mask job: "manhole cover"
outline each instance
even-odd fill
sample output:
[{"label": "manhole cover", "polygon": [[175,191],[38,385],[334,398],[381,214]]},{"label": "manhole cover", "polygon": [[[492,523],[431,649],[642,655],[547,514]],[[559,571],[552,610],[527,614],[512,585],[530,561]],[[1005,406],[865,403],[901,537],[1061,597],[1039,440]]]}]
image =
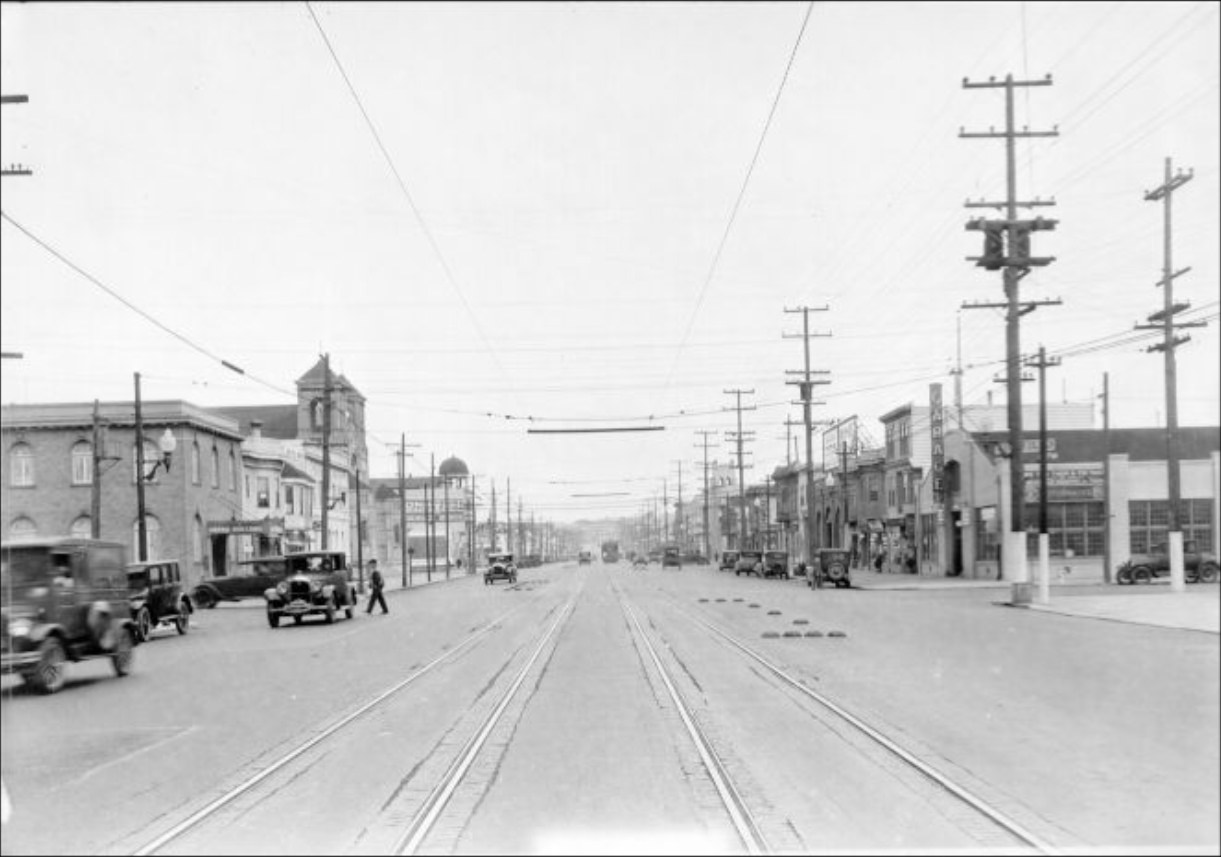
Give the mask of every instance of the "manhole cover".
[{"label": "manhole cover", "polygon": [[815,630],[813,631],[807,631],[805,634],[806,637],[823,637],[823,632]]},{"label": "manhole cover", "polygon": [[777,638],[780,636],[778,632],[772,631],[766,631],[768,632],[763,632],[761,636],[764,638]]}]

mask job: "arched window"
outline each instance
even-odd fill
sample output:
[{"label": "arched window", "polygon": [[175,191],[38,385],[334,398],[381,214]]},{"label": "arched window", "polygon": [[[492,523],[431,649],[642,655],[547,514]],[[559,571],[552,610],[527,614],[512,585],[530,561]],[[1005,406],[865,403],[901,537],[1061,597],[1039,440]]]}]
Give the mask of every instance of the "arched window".
[{"label": "arched window", "polygon": [[205,557],[205,532],[203,522],[198,513],[194,518],[193,523],[192,548],[193,560],[198,564],[202,565]]},{"label": "arched window", "polygon": [[9,529],[9,537],[15,541],[35,539],[37,535],[37,528],[34,522],[27,517],[19,517],[12,522]]},{"label": "arched window", "polygon": [[93,457],[92,445],[85,441],[80,441],[73,446],[71,455],[72,469],[72,485],[87,485],[92,483]]},{"label": "arched window", "polygon": [[[146,542],[146,558],[151,560],[159,557],[161,548],[160,527],[158,519],[150,514],[145,514]],[[137,519],[132,526],[132,532],[133,558],[139,560],[139,523]]]},{"label": "arched window", "polygon": [[70,536],[78,538],[90,538],[92,535],[92,521],[90,516],[86,515],[81,515],[74,520],[70,528]]},{"label": "arched window", "polygon": [[35,472],[33,451],[29,445],[24,443],[18,443],[13,446],[10,455],[11,473],[10,482],[13,487],[32,487],[35,483]]},{"label": "arched window", "polygon": [[230,447],[229,454],[229,464],[227,488],[231,491],[235,491],[238,482],[237,475],[237,460],[234,451]]},{"label": "arched window", "polygon": [[191,459],[190,463],[191,471],[191,478],[192,484],[200,485],[201,477],[200,471],[201,465],[199,444],[193,441],[191,451]]},{"label": "arched window", "polygon": [[210,453],[211,477],[211,484],[213,488],[219,488],[220,484],[220,475],[219,454],[217,448],[213,446]]}]

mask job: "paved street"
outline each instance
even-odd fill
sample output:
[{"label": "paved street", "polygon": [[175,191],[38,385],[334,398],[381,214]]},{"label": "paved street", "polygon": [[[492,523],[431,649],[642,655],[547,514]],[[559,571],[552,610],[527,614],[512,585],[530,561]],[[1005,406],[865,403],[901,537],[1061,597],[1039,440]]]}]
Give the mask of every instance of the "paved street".
[{"label": "paved street", "polygon": [[[858,589],[811,591],[803,582],[738,578],[705,566],[668,569],[559,563],[522,571],[514,587],[464,575],[387,592],[391,613],[268,629],[256,600],[201,611],[187,637],[164,631],[138,649],[134,674],[115,680],[104,661],[73,666],[68,687],[51,698],[30,695],[6,677],[2,699],[4,775],[15,809],[4,833],[4,853],[133,853],[147,847],[254,777],[267,776],[152,849],[157,853],[388,853],[467,749],[487,731],[419,845],[431,853],[736,853],[747,847],[685,722],[693,722],[769,851],[1163,848],[1213,853],[1218,848],[1218,634],[1161,625],[1176,608],[1186,624],[1218,605],[1218,586],[1196,587],[1176,596],[1155,587],[1053,590],[1052,609],[1010,607],[1004,586],[858,575]],[[1039,844],[1015,839],[797,688],[810,688],[970,794]],[[793,678],[791,686],[736,647],[745,647]],[[281,763],[306,740],[319,744]]]}]

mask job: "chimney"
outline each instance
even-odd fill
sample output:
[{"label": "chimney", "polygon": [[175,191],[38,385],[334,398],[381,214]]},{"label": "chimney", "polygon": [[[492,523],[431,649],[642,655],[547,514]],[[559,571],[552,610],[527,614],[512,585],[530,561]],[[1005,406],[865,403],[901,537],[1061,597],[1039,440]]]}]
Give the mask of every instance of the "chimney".
[{"label": "chimney", "polygon": [[263,420],[253,419],[250,423],[250,436],[253,438],[261,438],[262,436],[261,432],[263,423]]}]

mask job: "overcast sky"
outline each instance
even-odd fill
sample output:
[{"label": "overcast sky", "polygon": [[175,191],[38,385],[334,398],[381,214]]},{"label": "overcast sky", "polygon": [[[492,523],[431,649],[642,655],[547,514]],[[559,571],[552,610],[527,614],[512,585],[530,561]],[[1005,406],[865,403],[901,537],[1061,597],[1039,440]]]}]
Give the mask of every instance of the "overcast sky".
[{"label": "overcast sky", "polygon": [[[131,400],[137,371],[145,400],[184,399],[201,406],[292,403],[294,383],[322,354],[367,397],[372,476],[395,475],[393,451],[405,432],[414,475],[453,454],[544,519],[634,513],[663,488],[689,496],[702,464],[701,430],[722,436],[708,458],[728,461],[734,389],[742,389],[752,482],[786,461],[786,418],[801,419],[787,372],[802,366],[801,317],[784,309],[812,305],[812,366],[829,371],[815,418],[859,417],[874,440],[882,440],[878,416],[906,402],[928,403],[928,384],[940,381],[951,404],[959,322],[965,402],[1003,401],[1004,314],[962,304],[1003,301],[1001,278],[964,260],[981,248],[965,200],[1005,198],[1004,141],[959,138],[1005,124],[1003,89],[963,89],[992,75],[1054,83],[1017,90],[1017,123],[1060,136],[1018,141],[1018,197],[1056,199],[1057,231],[1036,234],[1035,252],[1057,258],[1022,281],[1023,300],[1063,300],[1022,317],[1022,350],[1063,356],[1049,376],[1049,399],[1094,401],[1109,371],[1113,426],[1165,424],[1163,360],[1130,335],[1162,303],[1163,207],[1143,195],[1162,182],[1166,157],[1195,176],[1173,195],[1174,239],[1175,297],[1193,305],[1183,319],[1210,319],[1178,353],[1180,424],[1219,424],[1219,6],[1216,2],[1018,3],[321,3],[2,4],[3,93],[30,97],[3,107],[3,163],[32,167],[33,173],[3,178],[2,345],[25,358],[3,361],[4,403]],[[664,426],[662,431],[591,435],[527,433],[529,428]]]}]

